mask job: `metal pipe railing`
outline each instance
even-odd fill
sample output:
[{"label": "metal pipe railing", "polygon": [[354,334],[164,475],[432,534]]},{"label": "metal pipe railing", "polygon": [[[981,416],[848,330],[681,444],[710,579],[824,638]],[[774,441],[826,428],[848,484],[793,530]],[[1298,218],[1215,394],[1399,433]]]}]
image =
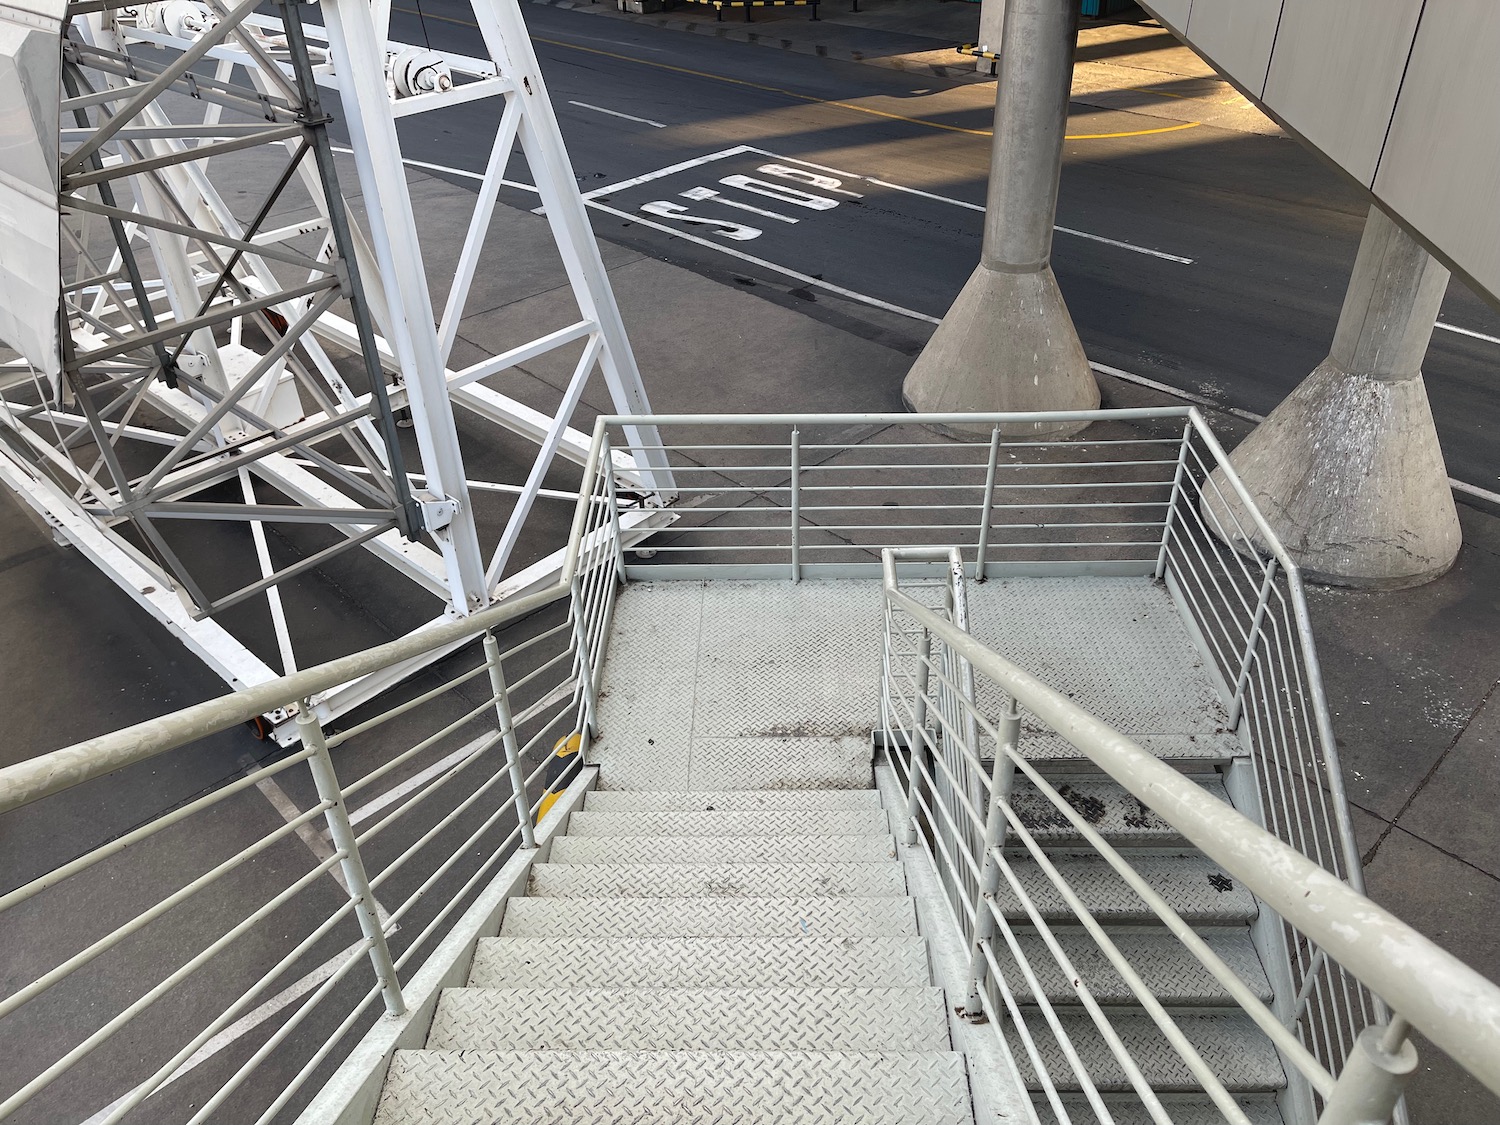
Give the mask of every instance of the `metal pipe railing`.
[{"label": "metal pipe railing", "polygon": [[[1393,1009],[1490,1088],[1500,1093],[1500,989],[1294,848],[1203,791],[1201,787],[1105,723],[888,582],[885,595],[888,608],[900,612],[1016,700],[1018,704],[1065,739],[1211,859],[1347,971],[1382,997]],[[1294,1061],[1312,1066],[1305,1052]],[[1373,1058],[1362,1037],[1357,1046]]]}]

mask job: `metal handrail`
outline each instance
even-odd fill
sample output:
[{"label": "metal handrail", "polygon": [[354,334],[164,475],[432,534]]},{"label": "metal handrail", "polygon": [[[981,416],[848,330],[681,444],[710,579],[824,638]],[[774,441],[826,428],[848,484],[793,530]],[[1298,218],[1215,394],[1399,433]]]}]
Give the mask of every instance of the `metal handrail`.
[{"label": "metal handrail", "polygon": [[1025,708],[1069,742],[1130,793],[1165,819],[1174,829],[1385,1000],[1391,1008],[1496,1093],[1500,1093],[1500,988],[1341,880],[1224,803],[1065,696],[896,588],[886,585],[885,598],[1015,698]]},{"label": "metal handrail", "polygon": [[557,585],[450,622],[230,694],[221,696],[41,755],[0,769],[0,814],[224,730],[286,705],[288,701],[305,699],[403,661],[472,638],[522,618],[570,594],[570,581],[560,581]]}]

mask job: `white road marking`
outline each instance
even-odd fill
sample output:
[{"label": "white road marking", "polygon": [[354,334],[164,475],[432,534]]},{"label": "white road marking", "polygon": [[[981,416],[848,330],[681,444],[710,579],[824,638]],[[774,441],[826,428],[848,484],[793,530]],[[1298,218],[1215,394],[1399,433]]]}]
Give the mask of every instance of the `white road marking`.
[{"label": "white road marking", "polygon": [[[362,942],[356,942],[233,1023],[229,1024],[207,1041],[163,1081],[150,1096],[156,1094],[244,1036],[289,1005],[315,989],[335,973],[359,948]],[[128,1092],[84,1121],[81,1125],[97,1125],[105,1120],[130,1096]]]},{"label": "white road marking", "polygon": [[713,189],[703,186],[698,186],[678,193],[682,197],[697,201],[713,200],[723,205],[777,220],[790,224],[799,223],[799,219],[761,208],[729,198]]},{"label": "white road marking", "polygon": [[583,198],[587,201],[591,201],[597,196],[620,191],[649,182],[683,171],[735,155],[751,152],[758,154],[762,151],[748,146],[740,145],[681,162],[658,170],[584,193]]},{"label": "white road marking", "polygon": [[[1195,259],[1185,257],[1055,224],[1054,231],[1114,246],[1134,252],[1182,264],[1193,264]],[[880,180],[869,178],[869,182],[894,190],[900,191],[982,213],[986,208],[981,205]]]},{"label": "white road marking", "polygon": [[600,211],[685,239],[798,281],[805,285],[822,289],[861,303],[934,325],[940,324],[940,319],[816,278],[684,231],[676,230],[643,218],[638,213],[630,213],[590,200],[589,205]]},{"label": "white road marking", "polygon": [[[273,778],[265,777],[255,781],[255,787],[267,800],[284,821],[291,823],[304,813]],[[324,834],[313,827],[313,822],[309,821],[299,826],[293,831],[320,863],[325,862],[333,856],[334,850]],[[348,895],[349,888],[341,865],[336,865],[327,872]],[[389,914],[372,895],[372,905],[376,915],[383,926],[389,923]],[[256,768],[253,760],[241,760],[247,771]]]},{"label": "white road marking", "polygon": [[657,128],[666,128],[665,124],[613,110],[574,100],[570,100],[568,104],[578,107],[588,109],[611,116],[628,120]]},{"label": "white road marking", "polygon": [[[729,155],[748,152],[771,156],[777,155],[747,146],[737,147],[687,161],[669,169],[628,180],[583,194],[582,198],[591,207],[712,249],[798,281],[858,302],[935,326],[941,319],[827,282],[681,230],[675,230],[597,202],[593,197],[659,178],[666,172],[699,166]],[[1090,363],[1095,370],[1254,422],[1260,422],[1264,417],[1116,368]],[[979,211],[985,210],[980,206],[867,177],[869,182]],[[1500,494],[1450,477],[1449,484],[1455,490],[1500,505]],[[1499,338],[1437,321],[1436,327],[1499,344]],[[482,180],[478,174],[406,159],[408,164]],[[1188,264],[1193,261],[1146,248],[1120,243],[1122,247]],[[531,185],[506,180],[506,185],[535,193],[537,189]],[[854,178],[855,174],[842,172],[806,161],[797,162]],[[1065,232],[1087,237],[1099,237],[1069,230]]]},{"label": "white road marking", "polygon": [[[1090,361],[1090,367],[1096,371],[1125,381],[1150,388],[1257,424],[1264,420],[1264,416],[1248,411],[1225,405],[1205,396],[1170,386],[1137,374],[1106,365]],[[1500,494],[1450,477],[1447,481],[1453,490],[1477,497],[1500,505]]]},{"label": "white road marking", "polygon": [[351,825],[359,824],[428,782],[474,757],[493,736],[488,734],[479,736],[442,759],[430,765],[371,801],[348,813]]},{"label": "white road marking", "polygon": [[1434,327],[1458,334],[1492,343],[1500,344],[1500,337],[1489,335],[1483,333],[1449,324],[1438,320]]}]

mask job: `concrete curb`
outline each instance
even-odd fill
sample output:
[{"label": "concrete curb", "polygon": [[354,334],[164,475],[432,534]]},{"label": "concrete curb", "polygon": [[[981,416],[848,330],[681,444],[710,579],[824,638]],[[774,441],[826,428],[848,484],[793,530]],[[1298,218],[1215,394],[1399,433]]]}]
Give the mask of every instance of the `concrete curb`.
[{"label": "concrete curb", "polygon": [[[756,28],[754,24],[731,23],[685,15],[638,15],[618,11],[611,0],[602,0],[592,3],[575,0],[530,0],[531,3],[573,10],[672,30],[786,50],[803,55],[878,66],[899,71],[972,83],[994,82],[993,76],[977,73],[972,58],[960,55],[955,46],[947,48],[937,47],[930,51],[888,55],[870,55],[858,49],[807,41]],[[953,62],[939,61],[951,55]]]}]

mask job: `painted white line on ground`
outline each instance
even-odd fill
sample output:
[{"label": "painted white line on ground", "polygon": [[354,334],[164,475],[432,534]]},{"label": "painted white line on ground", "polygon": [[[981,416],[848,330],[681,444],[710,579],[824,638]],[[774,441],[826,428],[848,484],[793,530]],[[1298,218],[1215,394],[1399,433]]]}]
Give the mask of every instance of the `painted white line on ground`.
[{"label": "painted white line on ground", "polygon": [[[255,787],[267,800],[284,821],[291,823],[304,813],[274,779],[265,777],[255,781]],[[293,831],[320,863],[325,862],[333,856],[334,850],[330,842],[309,821],[299,826]],[[348,895],[349,888],[341,865],[336,865],[327,872]],[[389,923],[389,914],[372,895],[372,905],[376,915],[383,926]],[[255,768],[255,762],[242,760],[242,765],[248,770]]]},{"label": "painted white line on ground", "polygon": [[[1264,416],[1248,411],[1225,405],[1205,396],[1170,386],[1137,374],[1091,361],[1090,366],[1094,370],[1121,380],[1150,388],[1211,409],[1232,415],[1253,423],[1264,421]],[[1500,494],[1466,482],[1449,477],[1448,484],[1455,491],[1480,498],[1492,503],[1500,504]]]},{"label": "painted white line on ground", "polygon": [[1449,324],[1438,320],[1434,327],[1458,334],[1496,344],[1500,344],[1500,337],[1494,336]]},{"label": "painted white line on ground", "polygon": [[1184,400],[1222,412],[1227,413],[1253,423],[1259,423],[1264,417],[1252,412],[1225,405],[1206,396],[1177,388],[1143,376],[1114,367],[1090,361],[1090,367],[1097,372],[1128,382],[1171,395]]},{"label": "painted white line on ground", "polygon": [[[940,319],[821,280],[683,231],[670,228],[597,202],[593,196],[647,182],[664,174],[658,172],[585,193],[583,197],[588,206],[718,251],[782,275],[862,303],[933,325],[941,323]],[[1120,369],[1090,362],[1096,371],[1257,423],[1263,420],[1262,416]],[[1500,494],[1450,477],[1449,484],[1454,490],[1500,505]],[[984,207],[867,177],[854,177],[867,179],[872,183],[981,211]],[[748,151],[763,155],[772,155],[747,145],[737,147],[674,166],[671,171],[697,166],[724,156]],[[1499,338],[1437,322],[1436,327],[1500,344]],[[479,179],[479,174],[407,160],[407,164]],[[1193,259],[1180,259],[1162,252],[1120,244],[1150,254],[1190,263]],[[506,185],[533,192],[538,189],[530,185],[506,181]],[[824,167],[834,174],[855,175]],[[797,161],[812,167],[823,167],[806,161]]]},{"label": "painted white line on ground", "polygon": [[665,124],[614,110],[571,99],[568,104],[578,107],[587,109],[615,117],[643,124],[656,128],[666,128]]},{"label": "painted white line on ground", "polygon": [[476,755],[495,736],[487,734],[479,736],[442,759],[430,765],[371,801],[348,813],[351,825],[359,824],[452,768],[456,768]]},{"label": "painted white line on ground", "polygon": [[[163,1081],[150,1096],[153,1096],[244,1036],[328,979],[352,956],[358,951],[363,942],[356,942],[219,1032],[206,1042]],[[129,1096],[128,1092],[86,1120],[81,1125],[97,1125],[106,1120]]]},{"label": "painted white line on ground", "polygon": [[861,303],[934,325],[940,324],[940,319],[851,290],[691,234],[650,221],[635,213],[628,213],[589,199],[588,205],[596,209],[701,245],[801,282],[805,285],[822,289]]},{"label": "painted white line on ground", "polygon": [[583,198],[590,202],[594,197],[623,190],[728,157],[748,152],[760,153],[760,151],[749,146],[739,145],[685,161],[648,173],[583,193]]},{"label": "painted white line on ground", "polygon": [[[1135,252],[1183,264],[1193,264],[1193,259],[1058,225],[1055,231],[1090,240],[1104,243]],[[982,213],[986,208],[981,205],[872,178],[866,178],[869,182],[894,190],[900,191]]]}]

